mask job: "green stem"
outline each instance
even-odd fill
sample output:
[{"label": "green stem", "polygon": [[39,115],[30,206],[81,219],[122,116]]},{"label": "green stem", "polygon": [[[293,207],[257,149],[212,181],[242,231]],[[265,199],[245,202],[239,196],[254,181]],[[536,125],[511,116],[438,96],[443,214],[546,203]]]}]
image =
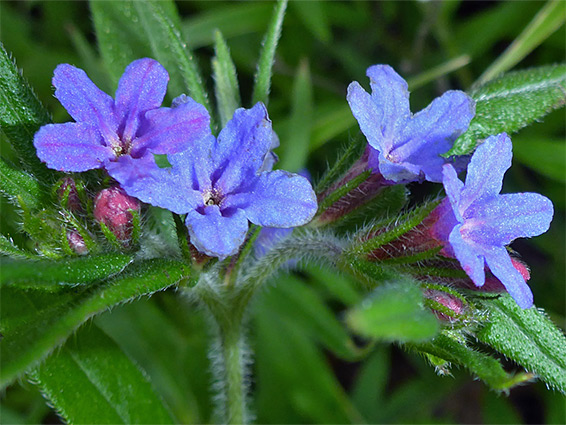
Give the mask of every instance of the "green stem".
[{"label": "green stem", "polygon": [[231,323],[226,326],[220,326],[220,338],[223,367],[224,392],[226,407],[226,415],[224,419],[226,424],[240,424],[247,423],[246,405],[245,400],[244,368],[245,368],[243,356],[244,344],[242,336],[241,321],[237,323]]}]

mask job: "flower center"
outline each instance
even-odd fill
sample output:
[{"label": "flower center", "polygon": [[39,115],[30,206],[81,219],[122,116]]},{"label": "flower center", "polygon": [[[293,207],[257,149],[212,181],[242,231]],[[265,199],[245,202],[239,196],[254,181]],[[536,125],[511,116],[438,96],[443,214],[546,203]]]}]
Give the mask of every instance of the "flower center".
[{"label": "flower center", "polygon": [[222,201],[223,198],[221,192],[216,189],[209,189],[205,191],[204,191],[202,195],[205,206],[220,205]]}]

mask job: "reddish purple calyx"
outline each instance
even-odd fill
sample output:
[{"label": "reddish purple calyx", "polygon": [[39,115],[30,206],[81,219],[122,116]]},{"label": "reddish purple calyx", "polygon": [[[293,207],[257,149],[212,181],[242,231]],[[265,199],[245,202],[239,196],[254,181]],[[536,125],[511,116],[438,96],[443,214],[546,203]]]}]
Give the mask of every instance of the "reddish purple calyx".
[{"label": "reddish purple calyx", "polygon": [[97,221],[104,224],[116,237],[120,242],[127,242],[131,237],[133,226],[133,220],[132,211],[140,212],[140,202],[135,198],[128,195],[119,187],[113,187],[100,191],[95,199],[94,210],[94,216]]}]

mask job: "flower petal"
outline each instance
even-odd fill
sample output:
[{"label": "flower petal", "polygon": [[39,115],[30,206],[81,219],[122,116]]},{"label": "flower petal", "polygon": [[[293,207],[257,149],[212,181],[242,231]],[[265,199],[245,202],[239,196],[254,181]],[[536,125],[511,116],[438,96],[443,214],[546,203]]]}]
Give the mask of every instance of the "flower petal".
[{"label": "flower petal", "polygon": [[373,100],[370,94],[363,89],[358,82],[353,82],[348,86],[347,100],[353,115],[358,122],[360,129],[365,136],[370,146],[374,149],[380,152],[388,152],[392,147],[393,139],[385,140],[382,130],[383,112]]},{"label": "flower petal", "polygon": [[105,146],[101,134],[95,126],[83,123],[66,123],[64,124],[49,124],[41,127],[34,137],[34,145],[37,150],[37,155],[50,168],[62,171],[79,172],[101,167],[104,161],[114,158],[114,154],[110,147]]},{"label": "flower petal", "polygon": [[56,67],[52,82],[56,89],[55,96],[61,103],[75,121],[97,126],[100,132],[107,142],[108,146],[112,143],[116,144],[118,140],[116,133],[118,129],[118,123],[113,111],[114,100],[107,94],[102,91],[91,81],[83,70],[67,64],[61,64]]},{"label": "flower petal", "polygon": [[241,245],[244,241],[249,225],[248,221],[243,211],[239,210],[235,210],[233,214],[229,216],[223,216],[217,204],[204,207],[204,214],[194,210],[190,211],[187,215],[186,220],[186,224],[188,228],[191,242],[199,251],[214,257],[225,258],[236,253]]},{"label": "flower petal", "polygon": [[212,179],[216,187],[221,189],[226,194],[231,192],[241,184],[245,183],[250,177],[255,175],[262,166],[265,156],[269,151],[272,141],[272,131],[271,122],[268,117],[266,107],[259,101],[252,109],[241,108],[235,111],[233,117],[219,134],[216,149],[214,153],[215,169],[216,171]]},{"label": "flower petal", "polygon": [[400,134],[398,142],[390,154],[393,162],[413,164],[418,167],[419,172],[423,172],[428,181],[437,182],[442,181],[442,166],[447,160],[440,156],[451,148],[455,139],[467,129],[475,113],[475,105],[472,99],[463,92],[459,91],[448,91],[434,101],[425,109],[416,114],[413,118],[407,121]]},{"label": "flower petal", "polygon": [[144,155],[147,149],[151,149],[152,153],[161,154],[171,154],[179,152],[186,149],[191,145],[196,143],[211,134],[210,129],[210,117],[205,107],[188,97],[188,101],[173,108],[168,108],[164,107],[148,111],[145,116],[147,120],[147,131],[140,137],[135,140],[131,152],[134,157]]},{"label": "flower petal", "polygon": [[547,231],[553,216],[553,205],[549,199],[539,194],[533,193],[517,193],[500,195],[485,202],[475,204],[468,208],[464,217],[466,221],[465,227],[467,235],[475,241],[484,245],[503,246],[509,244],[516,238],[537,236]]},{"label": "flower petal", "polygon": [[485,262],[483,253],[484,248],[473,245],[473,242],[466,240],[462,237],[461,230],[461,225],[456,225],[449,236],[449,241],[455,255],[463,269],[473,281],[475,285],[480,287],[484,285],[485,281]]},{"label": "flower petal", "polygon": [[514,267],[510,257],[505,247],[498,247],[485,254],[486,262],[492,272],[501,282],[505,287],[507,291],[521,308],[526,309],[533,306],[533,295],[529,287],[520,272]]},{"label": "flower petal", "polygon": [[454,214],[459,222],[463,222],[463,218],[460,211],[461,195],[464,187],[464,183],[458,178],[456,171],[451,164],[445,164],[442,169],[443,173],[443,182],[444,188],[453,210]]},{"label": "flower petal", "polygon": [[115,112],[121,126],[121,138],[125,141],[132,141],[135,137],[138,129],[140,125],[140,121],[148,110],[154,109],[160,107],[166,92],[169,77],[167,72],[159,62],[148,58],[144,58],[135,61],[128,65],[120,79],[115,97]]},{"label": "flower petal", "polygon": [[505,132],[495,136],[491,136],[482,144],[475,151],[468,167],[465,188],[462,194],[462,211],[478,199],[493,197],[500,193],[504,174],[511,165],[512,155],[512,142]]},{"label": "flower petal", "polygon": [[405,120],[409,119],[411,115],[409,101],[408,83],[388,65],[374,65],[367,69],[366,74],[370,79],[370,84],[372,91],[372,101],[383,114],[381,124],[383,136],[387,140],[397,139],[396,135],[400,134],[401,129],[404,125]]},{"label": "flower petal", "polygon": [[309,181],[304,177],[279,170],[261,174],[253,184],[244,192],[227,196],[222,206],[223,210],[236,208],[244,210],[247,217],[251,222],[262,226],[284,228],[293,227],[305,224],[311,220],[317,210],[316,196]]},{"label": "flower petal", "polygon": [[124,154],[116,161],[106,163],[106,169],[111,176],[118,181],[127,194],[155,206],[167,209],[178,214],[183,214],[204,204],[201,193],[192,189],[190,184],[177,168],[159,168],[152,157],[148,156],[140,159],[135,159]]}]

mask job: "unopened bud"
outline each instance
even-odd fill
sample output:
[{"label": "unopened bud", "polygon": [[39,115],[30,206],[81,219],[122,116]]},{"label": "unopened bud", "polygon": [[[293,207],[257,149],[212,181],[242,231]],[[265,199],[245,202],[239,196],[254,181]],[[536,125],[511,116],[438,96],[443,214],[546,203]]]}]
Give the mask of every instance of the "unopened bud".
[{"label": "unopened bud", "polygon": [[82,210],[82,208],[79,196],[74,179],[70,177],[64,177],[59,183],[57,190],[57,195],[62,205],[70,211],[76,212]]},{"label": "unopened bud", "polygon": [[105,225],[109,231],[113,233],[117,240],[123,243],[128,242],[131,237],[134,224],[131,210],[139,214],[140,209],[140,203],[137,199],[127,195],[123,189],[119,187],[112,187],[103,190],[96,196],[94,204],[94,217],[100,223]]},{"label": "unopened bud", "polygon": [[[463,301],[459,298],[451,294],[437,290],[427,289],[424,293],[425,297],[433,302],[431,306],[433,312],[439,319],[447,321],[453,321],[466,312]],[[435,303],[443,307],[441,311],[434,306]],[[452,314],[447,312],[446,309],[454,313]]]},{"label": "unopened bud", "polygon": [[84,240],[80,233],[75,230],[71,230],[73,231],[68,231],[66,235],[68,244],[70,249],[75,253],[81,255],[88,253],[88,249]]}]

